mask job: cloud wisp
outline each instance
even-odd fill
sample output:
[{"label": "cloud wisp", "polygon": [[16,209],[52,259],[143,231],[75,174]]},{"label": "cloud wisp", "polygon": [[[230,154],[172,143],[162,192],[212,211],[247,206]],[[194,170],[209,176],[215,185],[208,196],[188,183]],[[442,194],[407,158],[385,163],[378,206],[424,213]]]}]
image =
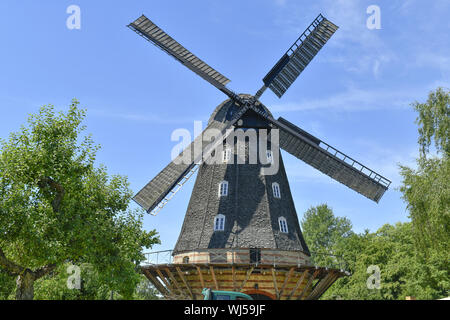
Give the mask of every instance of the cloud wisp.
[{"label": "cloud wisp", "polygon": [[435,81],[425,86],[405,88],[369,89],[361,89],[354,86],[349,86],[346,91],[329,96],[316,99],[308,99],[298,102],[289,102],[272,105],[270,109],[274,112],[291,112],[304,111],[327,110],[335,112],[360,112],[378,110],[408,109],[413,101],[420,101],[426,99],[429,92],[439,86],[446,87],[450,87],[450,83],[443,81]]}]

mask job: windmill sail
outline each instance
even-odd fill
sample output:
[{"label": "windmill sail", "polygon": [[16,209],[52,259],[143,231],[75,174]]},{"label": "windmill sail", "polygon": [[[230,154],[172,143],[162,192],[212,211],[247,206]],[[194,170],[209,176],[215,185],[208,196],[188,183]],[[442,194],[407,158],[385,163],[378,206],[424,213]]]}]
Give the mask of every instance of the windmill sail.
[{"label": "windmill sail", "polygon": [[[390,181],[303,130],[282,118],[276,120],[264,113],[260,115],[280,129],[280,147],[319,170],[370,199],[378,202],[390,185]],[[230,80],[205,63],[181,45],[146,17],[143,15],[128,26],[144,38],[160,48],[230,97],[234,101],[240,106],[240,111],[233,114],[232,120],[226,123],[214,121],[205,129],[215,128],[221,130],[223,139],[227,138],[225,134],[241,117],[250,108],[259,113],[258,109],[254,107],[254,99],[244,99],[236,94],[226,87]],[[256,95],[257,99],[266,88],[270,88],[277,96],[281,97],[335,32],[339,28],[320,14],[302,34],[264,78],[264,86]],[[194,173],[198,164],[205,160],[202,155],[211,153],[213,149],[209,150],[203,149],[198,160],[192,154],[188,162],[180,160],[186,150],[170,163],[133,198],[136,202],[151,213],[164,205]],[[199,141],[194,141],[188,148],[192,151]],[[212,145],[203,143],[206,149]],[[202,139],[203,133],[197,139]]]},{"label": "windmill sail", "polygon": [[280,117],[277,121],[272,121],[280,130],[280,147],[300,159],[339,182],[372,200],[378,202],[388,188],[391,182],[387,179],[353,159],[294,125],[288,121]]},{"label": "windmill sail", "polygon": [[303,130],[281,117],[277,120],[261,112],[255,108],[251,108],[261,116],[265,118],[273,124],[280,130],[279,135],[279,144],[281,148],[339,182],[368,198],[376,202],[378,202],[390,185],[391,181],[387,179],[331,146]]},{"label": "windmill sail", "polygon": [[232,91],[225,87],[230,80],[207,64],[185,48],[156,25],[144,15],[143,15],[127,26],[131,29],[153,44],[161,49],[201,77],[220,90],[234,99],[235,95]]},{"label": "windmill sail", "polygon": [[[197,165],[208,158],[218,145],[223,143],[223,141],[231,131],[228,130],[240,119],[243,114],[247,111],[248,107],[242,107],[233,117],[230,122],[225,123],[217,121],[212,121],[207,127],[177,158],[172,161],[142,189],[132,199],[148,212],[155,215],[172,197],[194,172]],[[211,129],[218,129],[222,135],[222,139],[216,139],[212,145],[210,141],[203,141],[205,132]],[[201,143],[202,147],[201,153],[195,155],[195,146]],[[184,152],[191,152],[189,160],[183,159]]]},{"label": "windmill sail", "polygon": [[258,99],[266,88],[270,88],[280,99],[287,90],[316,55],[320,50],[336,31],[339,28],[320,14],[301,35],[263,79],[264,85],[256,95]]}]

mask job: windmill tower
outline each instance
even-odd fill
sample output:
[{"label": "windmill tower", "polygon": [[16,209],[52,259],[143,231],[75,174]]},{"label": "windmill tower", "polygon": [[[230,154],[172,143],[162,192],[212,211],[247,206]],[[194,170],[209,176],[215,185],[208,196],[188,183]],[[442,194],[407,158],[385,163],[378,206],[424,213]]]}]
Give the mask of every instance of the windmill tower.
[{"label": "windmill tower", "polygon": [[346,274],[343,269],[331,269],[311,265],[309,251],[301,232],[285,169],[280,152],[280,148],[355,191],[372,200],[378,202],[390,185],[390,181],[324,142],[282,118],[275,119],[267,108],[258,100],[268,87],[280,98],[335,32],[339,28],[320,14],[307,28],[264,78],[262,88],[254,95],[236,94],[226,86],[230,80],[212,68],[190,52],[143,15],[128,26],[134,31],[167,53],[228,96],[213,112],[206,128],[180,155],[171,162],[134,197],[135,201],[151,214],[157,214],[198,169],[197,176],[180,235],[172,254],[174,259],[168,264],[153,264],[142,267],[146,276],[165,297],[179,299],[202,299],[201,290],[207,286],[217,290],[240,291],[261,299],[317,299],[340,277]]}]

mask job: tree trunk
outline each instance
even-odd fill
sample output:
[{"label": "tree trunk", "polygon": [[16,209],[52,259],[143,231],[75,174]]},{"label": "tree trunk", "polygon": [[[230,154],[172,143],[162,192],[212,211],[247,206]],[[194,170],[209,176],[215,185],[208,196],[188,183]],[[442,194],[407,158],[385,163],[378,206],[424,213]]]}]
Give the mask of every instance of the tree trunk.
[{"label": "tree trunk", "polygon": [[34,273],[30,270],[26,269],[23,274],[19,275],[16,282],[16,300],[33,300],[34,294],[34,285],[35,277]]}]

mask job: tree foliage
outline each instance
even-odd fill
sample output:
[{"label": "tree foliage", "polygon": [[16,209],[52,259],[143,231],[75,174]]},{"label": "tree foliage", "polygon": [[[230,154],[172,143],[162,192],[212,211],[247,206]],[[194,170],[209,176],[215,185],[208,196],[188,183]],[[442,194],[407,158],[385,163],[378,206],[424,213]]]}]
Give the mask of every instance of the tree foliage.
[{"label": "tree foliage", "polygon": [[136,283],[140,280],[135,265],[144,258],[141,253],[142,247],[150,247],[159,241],[154,230],[149,232],[143,231],[142,226],[143,212],[128,209],[132,194],[126,177],[115,175],[109,176],[104,166],[95,166],[96,154],[99,148],[89,135],[81,136],[85,128],[82,124],[86,112],[78,108],[79,103],[74,99],[67,113],[56,113],[52,105],[42,107],[38,114],[30,116],[27,126],[23,126],[19,132],[12,133],[7,141],[1,139],[0,164],[0,266],[3,271],[17,278],[16,298],[21,299],[33,299],[33,287],[36,280],[54,273],[60,266],[70,262],[76,264],[87,263],[95,269],[109,289],[119,291],[125,296],[132,296]]},{"label": "tree foliage", "polygon": [[[413,296],[419,299],[434,299],[444,297],[448,283],[441,271],[436,269],[431,272],[427,266],[421,262],[415,252],[414,244],[411,227],[411,223],[398,223],[394,226],[387,224],[374,233],[366,232],[355,236],[349,241],[344,242],[341,250],[346,251],[351,275],[340,279],[327,291],[323,298],[332,298],[367,300],[393,300],[397,299],[404,300],[406,296]],[[366,285],[373,273],[368,268],[375,265],[380,271],[380,289]],[[432,279],[441,277],[445,281],[438,285]],[[355,260],[349,259],[349,253]]]},{"label": "tree foliage", "polygon": [[430,92],[427,101],[423,103],[416,102],[412,104],[413,107],[418,114],[416,121],[419,127],[418,129],[419,135],[418,143],[420,148],[421,156],[425,156],[430,152],[429,148],[433,141],[437,152],[442,153],[447,156],[450,154],[450,92],[448,89],[438,88],[435,92]]},{"label": "tree foliage", "polygon": [[[417,102],[412,105],[417,113],[419,156],[417,169],[412,169],[405,166],[400,167],[403,182],[400,188],[409,211],[411,222],[398,223],[394,226],[387,224],[374,233],[367,231],[361,234],[351,233],[351,224],[342,218],[336,218],[330,209],[324,205],[309,209],[306,213],[302,225],[306,241],[313,251],[329,253],[343,257],[352,276],[339,279],[324,295],[323,299],[403,299],[407,296],[414,296],[420,299],[435,299],[448,296],[450,287],[449,263],[450,259],[450,182],[449,150],[450,91],[440,88],[429,94],[428,100],[424,103]],[[381,289],[370,289],[367,285],[367,281],[371,274],[367,272],[369,266],[377,266],[381,272]],[[319,261],[326,264],[330,262],[312,254],[313,262]],[[433,146],[435,152],[430,151]]]},{"label": "tree foliage", "polygon": [[332,209],[325,204],[322,204],[318,206],[309,208],[304,215],[301,222],[304,237],[310,251],[314,253],[312,257],[312,263],[319,265],[330,265],[335,264],[337,258],[332,256],[335,255],[340,242],[349,237],[353,234],[351,221],[344,217],[335,217],[332,211]]},{"label": "tree foliage", "polygon": [[67,284],[70,280],[69,276],[73,275],[70,269],[71,263],[67,263],[58,267],[53,273],[36,281],[35,286],[35,299],[40,300],[120,300],[124,299],[143,300],[153,300],[158,298],[156,290],[144,275],[136,273],[138,277],[132,277],[134,278],[128,290],[132,291],[124,291],[119,285],[119,289],[111,286],[105,276],[90,264],[80,264],[80,288],[69,288]]},{"label": "tree foliage", "polygon": [[[347,228],[340,239],[335,241],[318,241],[313,247],[318,252],[331,252],[336,256],[341,257],[346,263],[346,269],[352,275],[338,279],[327,291],[321,299],[376,300],[392,300],[397,299],[404,300],[406,296],[413,296],[419,299],[433,299],[445,297],[450,284],[448,268],[442,257],[434,256],[431,263],[425,261],[417,254],[411,222],[392,225],[386,224],[374,233],[367,231],[358,235]],[[337,236],[335,224],[329,222],[344,219],[336,217],[328,207],[322,205],[316,208],[310,208],[302,225],[305,241],[309,244],[308,239],[320,238],[331,239]],[[368,287],[367,282],[372,273],[368,273],[368,266],[376,266],[381,270],[380,289]],[[321,266],[334,266],[330,261],[313,251],[312,258],[315,263]],[[350,222],[346,222],[347,227]]]},{"label": "tree foliage", "polygon": [[[430,93],[428,99],[425,103],[414,103],[413,107],[419,113],[416,121],[418,125],[420,157],[417,161],[417,170],[401,165],[401,173],[403,180],[400,190],[407,205],[413,225],[415,238],[422,254],[427,256],[429,249],[448,252],[450,245],[450,165],[449,160],[450,148],[449,144],[450,136],[450,91],[439,88],[434,92]],[[436,155],[432,155],[429,147],[434,144],[436,151]]]},{"label": "tree foliage", "polygon": [[450,162],[446,158],[438,159],[438,158],[426,159],[422,158],[418,160],[418,169],[416,170],[402,166],[401,169],[401,174],[403,178],[403,183],[399,190],[403,193],[403,199],[406,201],[413,227],[416,243],[424,255],[431,249],[436,250],[448,251],[450,246]]}]

